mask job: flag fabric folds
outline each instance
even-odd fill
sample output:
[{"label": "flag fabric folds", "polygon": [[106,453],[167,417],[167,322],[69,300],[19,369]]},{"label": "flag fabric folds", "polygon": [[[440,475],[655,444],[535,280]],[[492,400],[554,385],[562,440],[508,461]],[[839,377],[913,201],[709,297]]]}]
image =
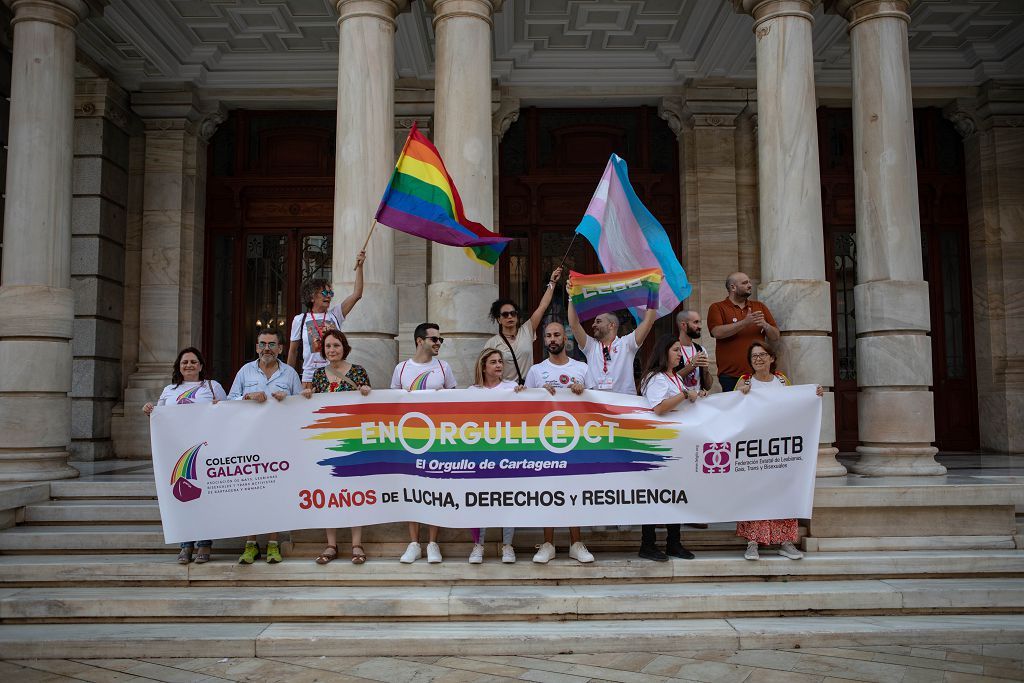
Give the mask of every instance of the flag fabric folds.
[{"label": "flag fabric folds", "polygon": [[657,309],[659,305],[659,292],[663,277],[660,268],[652,268],[631,271],[589,275],[571,272],[571,283],[568,288],[569,295],[580,319],[590,319],[602,313],[640,306],[650,309]]},{"label": "flag fabric folds", "polygon": [[501,236],[466,218],[458,192],[437,150],[427,138],[420,133],[414,122],[375,216],[376,220],[383,225],[445,245],[466,247],[467,256],[482,264],[493,266],[511,238]]},{"label": "flag fabric folds", "polygon": [[660,286],[659,317],[668,314],[690,295],[691,287],[663,227],[638,198],[629,181],[626,162],[616,154],[612,154],[586,212],[575,231],[591,243],[604,270],[609,273],[655,268],[660,269],[664,276]]}]

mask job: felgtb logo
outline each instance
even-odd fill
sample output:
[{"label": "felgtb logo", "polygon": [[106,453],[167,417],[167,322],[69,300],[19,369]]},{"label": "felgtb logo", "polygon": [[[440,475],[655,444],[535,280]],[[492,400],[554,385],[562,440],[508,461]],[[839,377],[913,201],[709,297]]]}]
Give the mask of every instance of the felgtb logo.
[{"label": "felgtb logo", "polygon": [[731,453],[732,449],[731,442],[707,442],[703,444],[702,469],[703,473],[711,474],[716,473],[728,473],[731,469]]}]

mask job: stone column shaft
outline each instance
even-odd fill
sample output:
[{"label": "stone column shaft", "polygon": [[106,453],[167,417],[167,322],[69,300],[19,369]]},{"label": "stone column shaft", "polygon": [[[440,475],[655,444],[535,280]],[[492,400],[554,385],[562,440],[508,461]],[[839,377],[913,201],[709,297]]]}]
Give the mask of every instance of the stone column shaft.
[{"label": "stone column shaft", "polygon": [[[759,294],[779,322],[782,334],[781,347],[784,366],[794,383],[832,387],[834,374],[832,344],[829,335],[832,328],[831,293],[826,277],[818,153],[812,38],[814,0],[744,0],[741,6],[755,18],[758,106],[758,144],[760,245],[762,285]],[[818,476],[841,476],[847,472],[835,459],[834,394],[827,392],[824,397],[818,461]]]},{"label": "stone column shaft", "polygon": [[8,155],[2,281],[0,301],[0,481],[40,481],[78,476],[78,471],[67,465],[70,436],[70,402],[74,300],[70,284],[75,42],[74,26],[89,13],[82,0],[15,0],[11,4],[14,32]]},{"label": "stone column shaft", "polygon": [[[490,227],[494,216],[491,90],[491,45],[492,15],[501,8],[502,0],[432,0],[436,50],[435,131],[434,141],[461,196],[466,217]],[[463,249],[433,244],[431,283],[428,289],[428,319],[438,324],[446,339],[440,355],[450,362],[462,387],[471,383],[473,363],[484,339],[494,333],[493,325],[487,318],[488,306],[497,297],[496,270],[468,260]]]},{"label": "stone column shaft", "polygon": [[945,468],[935,462],[933,396],[929,390],[932,380],[928,283],[923,281],[920,225],[908,49],[909,0],[839,0],[830,3],[830,9],[845,16],[850,23],[852,62],[856,216],[857,283],[855,290],[857,353],[859,460],[853,468],[858,473],[877,475],[944,474]]},{"label": "stone column shaft", "polygon": [[[336,158],[332,268],[337,302],[352,292],[356,257],[366,239],[374,215],[395,163],[393,150],[394,110],[394,52],[395,16],[408,8],[408,0],[337,0],[339,35]],[[375,386],[385,386],[395,365],[398,321],[397,291],[394,282],[394,230],[379,225],[374,231],[368,245],[364,273],[364,297],[342,326],[353,346],[352,360],[364,366]]]}]

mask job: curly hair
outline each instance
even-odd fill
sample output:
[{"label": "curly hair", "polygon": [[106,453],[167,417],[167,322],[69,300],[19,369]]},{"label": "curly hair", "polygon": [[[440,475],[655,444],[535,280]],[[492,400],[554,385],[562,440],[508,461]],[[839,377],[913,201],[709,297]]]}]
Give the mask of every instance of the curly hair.
[{"label": "curly hair", "polygon": [[493,302],[490,308],[489,317],[493,322],[498,323],[502,317],[500,315],[502,307],[510,305],[513,307],[521,324],[522,320],[522,313],[516,302],[508,298],[502,298]]},{"label": "curly hair", "polygon": [[311,309],[313,304],[313,300],[317,292],[331,288],[331,283],[327,280],[323,278],[314,278],[303,282],[301,289],[301,293],[304,304],[307,308]]}]

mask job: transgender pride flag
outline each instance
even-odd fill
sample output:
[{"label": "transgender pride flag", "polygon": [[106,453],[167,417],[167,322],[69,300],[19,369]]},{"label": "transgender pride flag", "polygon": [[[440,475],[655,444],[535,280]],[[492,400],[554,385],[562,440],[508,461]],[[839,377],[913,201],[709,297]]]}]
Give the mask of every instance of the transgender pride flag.
[{"label": "transgender pride flag", "polygon": [[629,181],[626,162],[616,154],[612,154],[585,214],[575,231],[591,242],[606,273],[655,268],[659,268],[664,276],[660,288],[659,317],[667,315],[691,294],[691,287],[663,227],[638,198]]}]

